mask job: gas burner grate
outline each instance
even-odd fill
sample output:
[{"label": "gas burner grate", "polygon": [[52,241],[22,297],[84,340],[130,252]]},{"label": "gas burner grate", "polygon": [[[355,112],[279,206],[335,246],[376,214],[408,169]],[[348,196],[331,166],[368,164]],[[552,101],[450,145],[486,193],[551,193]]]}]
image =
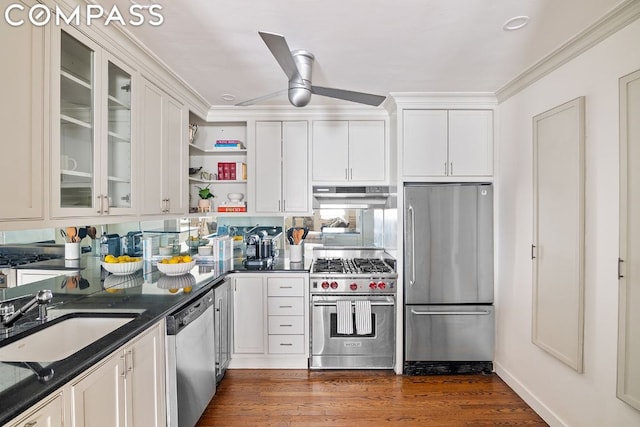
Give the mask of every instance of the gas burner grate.
[{"label": "gas burner grate", "polygon": [[386,263],[382,259],[374,258],[354,258],[353,262],[358,272],[363,273],[392,273],[393,269]]},{"label": "gas burner grate", "polygon": [[345,263],[344,259],[340,258],[319,258],[315,260],[313,270],[314,273],[345,273]]},{"label": "gas burner grate", "polygon": [[50,254],[0,254],[0,266],[8,266],[12,267],[29,264],[37,262],[44,261],[52,259],[60,258],[62,256]]}]

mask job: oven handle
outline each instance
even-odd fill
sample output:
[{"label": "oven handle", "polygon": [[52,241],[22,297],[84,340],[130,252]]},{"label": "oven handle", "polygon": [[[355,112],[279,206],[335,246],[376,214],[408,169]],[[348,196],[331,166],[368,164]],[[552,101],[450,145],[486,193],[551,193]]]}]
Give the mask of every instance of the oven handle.
[{"label": "oven handle", "polygon": [[411,314],[418,315],[487,315],[491,313],[491,312],[487,310],[471,311],[416,311],[415,309],[411,309]]},{"label": "oven handle", "polygon": [[[336,307],[338,303],[334,302],[312,302],[313,306],[329,306]],[[371,302],[371,306],[394,306],[396,302]],[[355,302],[352,302],[350,305],[355,306]]]}]

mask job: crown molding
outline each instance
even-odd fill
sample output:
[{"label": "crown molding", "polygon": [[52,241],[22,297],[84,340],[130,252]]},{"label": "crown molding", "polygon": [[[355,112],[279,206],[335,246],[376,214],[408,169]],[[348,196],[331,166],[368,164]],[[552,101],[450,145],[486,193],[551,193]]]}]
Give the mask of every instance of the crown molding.
[{"label": "crown molding", "polygon": [[545,76],[562,66],[639,18],[640,18],[640,0],[626,0],[586,29],[570,39],[562,45],[496,91],[495,95],[499,103],[503,102]]}]

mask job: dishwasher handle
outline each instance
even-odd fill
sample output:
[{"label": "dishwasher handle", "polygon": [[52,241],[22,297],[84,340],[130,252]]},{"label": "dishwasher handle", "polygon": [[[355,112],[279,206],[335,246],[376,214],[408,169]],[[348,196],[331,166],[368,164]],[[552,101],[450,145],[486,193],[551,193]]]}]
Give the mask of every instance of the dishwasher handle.
[{"label": "dishwasher handle", "polygon": [[166,317],[167,335],[175,335],[203,314],[210,307],[214,305],[214,298],[213,289],[203,296],[195,299],[195,300],[177,311]]}]

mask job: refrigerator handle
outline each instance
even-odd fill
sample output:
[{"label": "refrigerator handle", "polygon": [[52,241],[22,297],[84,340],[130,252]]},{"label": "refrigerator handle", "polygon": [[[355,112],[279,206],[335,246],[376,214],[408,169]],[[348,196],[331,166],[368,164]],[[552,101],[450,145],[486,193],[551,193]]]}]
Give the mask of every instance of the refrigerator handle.
[{"label": "refrigerator handle", "polygon": [[415,212],[413,206],[409,204],[408,210],[410,222],[411,247],[410,253],[411,261],[411,276],[409,280],[410,287],[414,285],[416,280],[415,265]]}]

